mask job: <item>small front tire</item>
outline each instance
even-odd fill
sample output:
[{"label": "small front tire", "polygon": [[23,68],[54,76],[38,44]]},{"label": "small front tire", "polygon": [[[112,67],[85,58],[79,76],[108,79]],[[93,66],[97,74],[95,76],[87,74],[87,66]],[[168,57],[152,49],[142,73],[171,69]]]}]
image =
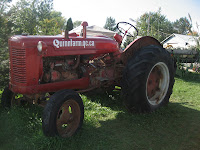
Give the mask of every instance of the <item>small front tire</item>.
[{"label": "small front tire", "polygon": [[11,107],[13,102],[12,102],[14,97],[14,93],[7,87],[6,87],[3,92],[2,95],[1,103],[3,107],[8,108],[10,108]]},{"label": "small front tire", "polygon": [[51,96],[44,109],[42,121],[42,125],[43,131],[46,136],[55,136],[57,135],[63,137],[63,138],[70,137],[76,133],[81,127],[83,122],[84,116],[84,108],[82,100],[80,96],[75,91],[71,90],[62,90],[57,92]]}]

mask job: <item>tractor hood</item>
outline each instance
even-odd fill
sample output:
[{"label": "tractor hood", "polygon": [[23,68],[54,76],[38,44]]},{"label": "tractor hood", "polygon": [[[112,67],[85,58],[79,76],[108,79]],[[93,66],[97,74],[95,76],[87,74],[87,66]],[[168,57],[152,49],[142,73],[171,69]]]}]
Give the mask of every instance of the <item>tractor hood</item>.
[{"label": "tractor hood", "polygon": [[14,36],[9,39],[9,46],[18,49],[35,48],[33,49],[38,50],[38,46],[37,48],[39,42],[46,46],[46,48],[43,47],[43,53],[47,56],[58,56],[62,53],[66,53],[66,55],[79,55],[108,53],[114,52],[119,50],[119,47],[117,42],[110,38],[106,37],[91,37],[85,38],[78,36],[74,37],[74,36],[67,38],[63,36],[25,36],[21,35],[23,36]]}]

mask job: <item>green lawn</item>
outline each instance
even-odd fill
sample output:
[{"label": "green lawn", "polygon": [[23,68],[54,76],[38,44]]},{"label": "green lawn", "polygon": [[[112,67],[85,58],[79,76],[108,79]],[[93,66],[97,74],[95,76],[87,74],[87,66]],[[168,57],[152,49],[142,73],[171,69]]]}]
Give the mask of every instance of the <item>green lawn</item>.
[{"label": "green lawn", "polygon": [[187,73],[185,78],[176,77],[176,80],[173,93],[171,97],[169,105],[160,109],[157,111],[150,114],[131,114],[126,111],[122,104],[119,91],[115,91],[110,95],[98,95],[91,97],[82,96],[85,107],[85,116],[83,128],[74,136],[67,139],[63,139],[58,137],[48,138],[43,135],[41,127],[41,120],[42,108],[35,106],[17,107],[10,110],[5,110],[0,106],[0,150],[25,150],[27,149],[46,150],[50,149],[55,150],[67,149],[78,150],[135,150],[188,150],[196,150],[200,149],[200,75],[188,75]]}]

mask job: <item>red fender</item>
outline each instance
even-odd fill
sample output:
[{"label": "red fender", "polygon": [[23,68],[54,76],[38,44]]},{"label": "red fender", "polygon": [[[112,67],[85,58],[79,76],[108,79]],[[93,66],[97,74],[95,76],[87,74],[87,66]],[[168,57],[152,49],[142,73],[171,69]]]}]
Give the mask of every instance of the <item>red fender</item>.
[{"label": "red fender", "polygon": [[123,64],[126,64],[131,57],[133,56],[136,51],[144,47],[151,45],[157,45],[162,47],[162,45],[159,41],[152,37],[149,36],[145,36],[140,38],[136,40],[135,40],[128,45],[121,55],[121,62],[122,60]]}]

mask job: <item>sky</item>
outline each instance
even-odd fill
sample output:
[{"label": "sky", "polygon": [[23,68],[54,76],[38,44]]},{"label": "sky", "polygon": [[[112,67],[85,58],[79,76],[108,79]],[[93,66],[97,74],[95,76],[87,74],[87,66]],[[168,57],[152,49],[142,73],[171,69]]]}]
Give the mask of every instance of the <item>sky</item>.
[{"label": "sky", "polygon": [[[200,0],[54,0],[54,10],[62,12],[63,16],[67,19],[71,17],[73,21],[79,20],[80,21],[87,21],[89,25],[96,25],[102,27],[105,25],[106,19],[108,17],[112,17],[118,22],[124,21],[129,22],[134,25],[136,24],[129,19],[137,20],[140,16],[146,12],[157,12],[161,7],[161,14],[166,16],[167,20],[174,21],[182,17],[188,17],[188,12],[191,16],[193,25],[193,30],[197,30],[196,25],[196,21],[200,26]],[[13,4],[14,3],[19,0],[13,0]]]},{"label": "sky", "polygon": [[116,22],[124,21],[136,24],[129,19],[130,17],[134,20],[138,19],[140,16],[146,12],[151,12],[149,11],[156,12],[161,7],[161,14],[165,15],[168,20],[173,21],[182,17],[188,17],[188,13],[190,14],[193,22],[194,29],[197,30],[196,25],[196,21],[200,26],[200,0],[54,0],[54,10],[62,12],[63,17],[67,18],[71,17],[73,21],[79,20],[80,21],[87,21],[89,25],[97,25],[103,27],[105,24],[107,17],[111,17],[115,18]]}]

